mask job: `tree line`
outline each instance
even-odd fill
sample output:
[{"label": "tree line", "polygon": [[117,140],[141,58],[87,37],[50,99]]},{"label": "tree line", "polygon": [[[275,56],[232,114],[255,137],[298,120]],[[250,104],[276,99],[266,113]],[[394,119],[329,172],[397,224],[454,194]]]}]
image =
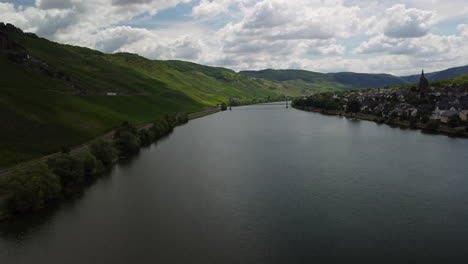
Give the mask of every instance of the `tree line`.
[{"label": "tree line", "polygon": [[4,217],[39,210],[45,207],[49,202],[81,192],[84,188],[106,172],[120,159],[127,158],[137,153],[141,147],[150,145],[171,133],[175,127],[188,122],[188,116],[184,114],[167,115],[162,119],[155,121],[149,129],[138,129],[129,122],[123,122],[121,126],[116,129],[112,140],[97,139],[90,143],[88,151],[74,155],[70,154],[70,149],[64,148],[60,154],[51,157],[44,162],[30,166],[4,178],[0,183],[0,189],[7,194],[4,204],[0,211]]}]

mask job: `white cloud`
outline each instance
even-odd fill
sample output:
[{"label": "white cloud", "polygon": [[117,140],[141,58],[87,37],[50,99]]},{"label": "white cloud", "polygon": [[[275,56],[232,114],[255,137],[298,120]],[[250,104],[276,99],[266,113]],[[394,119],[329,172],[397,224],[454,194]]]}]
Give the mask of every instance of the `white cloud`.
[{"label": "white cloud", "polygon": [[404,38],[421,37],[427,34],[433,21],[434,16],[434,12],[421,10],[413,8],[407,9],[403,4],[397,4],[386,10],[384,20],[384,24],[383,31],[386,36],[396,38]]},{"label": "white cloud", "polygon": [[201,0],[197,6],[193,7],[192,11],[192,15],[199,18],[209,18],[214,17],[220,14],[228,12],[230,6],[236,2],[235,0]]}]

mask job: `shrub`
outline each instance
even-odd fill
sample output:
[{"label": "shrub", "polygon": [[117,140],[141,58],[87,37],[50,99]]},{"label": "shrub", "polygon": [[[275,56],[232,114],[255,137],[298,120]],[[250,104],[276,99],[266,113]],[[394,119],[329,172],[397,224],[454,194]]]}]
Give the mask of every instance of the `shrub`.
[{"label": "shrub", "polygon": [[437,120],[431,120],[427,122],[424,127],[427,130],[434,131],[438,129],[440,124],[439,123]]},{"label": "shrub", "polygon": [[172,130],[172,129],[169,124],[165,119],[154,122],[152,129],[151,127],[151,131],[152,130],[154,135],[154,139],[157,140],[164,136],[165,136],[171,132]]},{"label": "shrub", "polygon": [[140,148],[140,141],[138,137],[134,134],[133,134],[128,131],[122,131],[119,136],[115,140],[115,145],[118,151],[120,157],[125,157],[138,152]]},{"label": "shrub", "polygon": [[86,153],[80,154],[76,157],[82,162],[83,168],[84,176],[86,180],[91,180],[96,178],[97,176],[102,174],[105,170],[103,163],[95,158],[93,155],[88,152],[84,152]]},{"label": "shrub", "polygon": [[178,113],[176,116],[176,125],[181,125],[187,123],[189,119],[188,120],[188,115],[183,113]]},{"label": "shrub", "polygon": [[410,119],[409,117],[409,124],[410,128],[417,128],[417,121],[416,119],[411,117]]},{"label": "shrub", "polygon": [[135,126],[131,124],[127,121],[124,121],[121,126],[118,128],[117,129],[114,135],[114,138],[116,138],[120,137],[120,134],[124,132],[128,132],[134,135],[137,135],[138,131],[138,130]]},{"label": "shrub", "polygon": [[113,163],[116,157],[116,153],[117,151],[111,143],[107,141],[100,139],[93,141],[90,145],[90,151],[93,156],[104,165],[105,168],[109,168]]},{"label": "shrub", "polygon": [[347,102],[346,112],[351,113],[357,113],[359,112],[361,107],[361,103],[359,101],[355,100],[351,100]]},{"label": "shrub", "polygon": [[223,102],[221,105],[221,111],[226,111],[227,110],[227,106],[226,103]]},{"label": "shrub", "polygon": [[457,127],[459,128],[455,128],[453,132],[453,135],[458,136],[464,136],[465,134],[465,128],[463,127]]},{"label": "shrub", "polygon": [[21,171],[8,177],[5,184],[6,188],[12,193],[6,202],[7,208],[11,213],[21,213],[31,211],[35,211],[43,208],[45,203],[58,197],[61,191],[61,186],[59,177],[51,172],[45,164],[42,163],[35,166]]},{"label": "shrub", "polygon": [[81,188],[85,181],[85,172],[83,162],[78,158],[70,155],[64,154],[59,155],[48,159],[47,164],[50,170],[55,174],[60,177],[60,179],[63,191],[68,192],[74,191]]},{"label": "shrub", "polygon": [[139,131],[138,135],[140,142],[142,146],[146,146],[150,145],[153,141],[155,137],[153,131],[150,129],[143,129]]},{"label": "shrub", "polygon": [[452,128],[459,126],[460,122],[460,120],[458,116],[459,115],[453,115],[455,116],[451,116],[448,121],[447,125]]},{"label": "shrub", "polygon": [[425,116],[421,116],[421,118],[420,118],[422,123],[426,123],[429,122],[430,119],[429,118],[427,115],[423,115]]},{"label": "shrub", "polygon": [[171,128],[175,127],[177,124],[176,116],[173,114],[166,114],[164,117],[164,118],[167,122]]}]

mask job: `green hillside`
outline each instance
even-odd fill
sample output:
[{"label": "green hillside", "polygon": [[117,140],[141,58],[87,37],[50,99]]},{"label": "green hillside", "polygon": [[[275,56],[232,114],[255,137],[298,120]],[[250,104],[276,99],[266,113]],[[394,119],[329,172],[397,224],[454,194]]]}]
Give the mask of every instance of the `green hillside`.
[{"label": "green hillside", "polygon": [[[229,101],[229,97],[250,98],[262,98],[286,95],[294,96],[312,93],[300,87],[263,80],[254,80],[227,69],[204,66],[192,63],[179,61],[157,61],[149,60],[137,55],[124,53],[110,55],[86,48],[60,44],[21,31],[13,26],[0,23],[0,70],[2,74],[0,81],[0,119],[2,126],[0,133],[0,168],[57,151],[63,147],[77,145],[104,133],[119,125],[124,119],[137,124],[150,122],[161,117],[166,113],[199,111],[205,106]],[[107,96],[109,92],[116,93],[116,96]]]}]

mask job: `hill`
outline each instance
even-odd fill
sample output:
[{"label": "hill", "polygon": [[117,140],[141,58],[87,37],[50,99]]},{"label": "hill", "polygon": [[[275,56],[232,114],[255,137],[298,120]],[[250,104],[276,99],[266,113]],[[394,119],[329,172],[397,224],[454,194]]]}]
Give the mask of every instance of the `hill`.
[{"label": "hill", "polygon": [[406,84],[407,82],[399,77],[388,74],[372,74],[362,73],[344,72],[339,73],[330,73],[326,75],[331,76],[334,81],[341,83],[345,85],[348,85],[354,88],[360,88],[381,87],[400,84]]},{"label": "hill", "polygon": [[[450,78],[454,78],[465,74],[468,74],[468,65],[464,66],[451,68],[441,71],[429,73],[425,73],[426,78],[430,81],[434,81],[444,79]],[[415,83],[419,81],[420,76],[418,73],[417,75],[404,76],[400,77],[411,83]]]},{"label": "hill", "polygon": [[[242,71],[239,73],[253,78],[280,82],[297,81],[303,81],[305,86],[315,85],[315,87],[344,89],[367,88],[377,88],[395,85],[404,85],[419,82],[420,74],[408,76],[401,76],[401,77],[388,74],[374,74],[349,72],[329,73],[325,74],[321,73],[302,70],[278,70],[266,69],[268,70],[252,71]],[[442,71],[425,74],[429,81],[434,81],[444,79],[457,77],[468,73],[468,66],[464,66],[447,69]]]}]

